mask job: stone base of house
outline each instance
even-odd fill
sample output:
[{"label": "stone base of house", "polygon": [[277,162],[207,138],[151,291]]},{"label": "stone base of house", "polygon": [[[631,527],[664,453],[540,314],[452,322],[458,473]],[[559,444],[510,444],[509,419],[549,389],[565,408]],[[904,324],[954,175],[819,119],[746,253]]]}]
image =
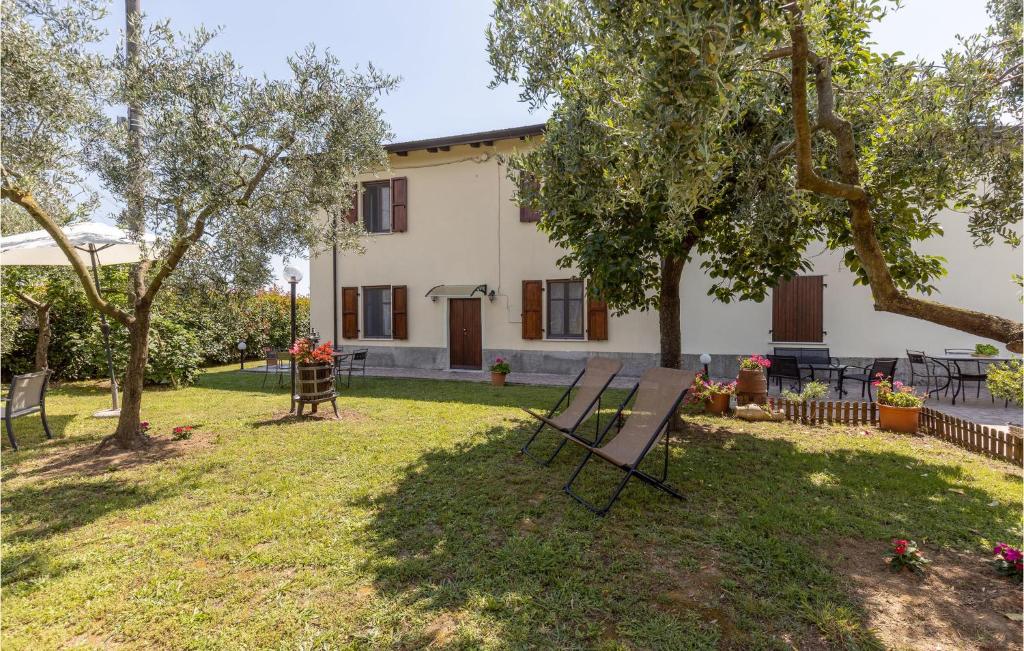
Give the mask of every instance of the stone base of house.
[{"label": "stone base of house", "polygon": [[[659,365],[660,355],[656,353],[632,353],[597,351],[557,351],[498,349],[483,349],[483,364],[484,370],[497,356],[506,359],[515,372],[572,375],[580,372],[589,356],[605,356],[619,359],[625,364],[620,375],[638,377],[645,370]],[[367,366],[383,368],[410,368],[430,370],[446,370],[450,368],[448,349],[443,347],[363,346],[347,344],[345,349],[368,348]],[[714,354],[708,369],[712,378],[731,378],[737,375],[741,354]],[[698,354],[683,354],[683,368],[698,370],[703,369]],[[838,358],[843,365],[869,366],[874,359],[857,357]],[[897,379],[909,381],[909,368],[906,359],[901,359],[897,367]],[[847,382],[847,390],[855,390],[859,397],[859,383]],[[834,382],[839,378],[834,372],[831,378],[820,378]]]}]

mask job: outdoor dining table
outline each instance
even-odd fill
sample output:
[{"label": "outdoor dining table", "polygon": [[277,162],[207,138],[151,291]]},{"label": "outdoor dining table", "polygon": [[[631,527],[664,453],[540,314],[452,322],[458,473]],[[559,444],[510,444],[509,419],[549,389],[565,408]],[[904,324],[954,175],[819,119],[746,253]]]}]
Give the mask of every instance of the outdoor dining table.
[{"label": "outdoor dining table", "polygon": [[841,392],[841,387],[843,375],[848,367],[848,365],[827,363],[804,363],[799,365],[801,369],[805,369],[810,371],[810,380],[814,382],[820,375],[824,375],[826,380],[826,384],[831,383],[834,372],[838,374],[836,389]]},{"label": "outdoor dining table", "polygon": [[[958,354],[954,353],[947,353],[940,355],[926,355],[927,359],[933,360],[941,366],[946,372],[945,383],[940,387],[928,391],[928,393],[937,395],[941,392],[945,391],[950,385],[954,376],[951,370],[951,365],[957,365],[958,362],[975,362],[979,363],[979,375],[980,373],[980,364],[983,363],[987,364],[1012,361],[1020,358],[1013,355],[978,356],[974,355],[962,353]],[[954,404],[960,388],[958,385],[958,390],[954,394],[953,398]]]}]

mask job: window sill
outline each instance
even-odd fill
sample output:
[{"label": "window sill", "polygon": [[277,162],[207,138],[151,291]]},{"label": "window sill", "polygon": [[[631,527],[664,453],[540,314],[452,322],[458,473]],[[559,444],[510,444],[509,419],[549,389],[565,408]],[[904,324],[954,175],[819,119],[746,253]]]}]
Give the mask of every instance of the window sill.
[{"label": "window sill", "polygon": [[582,336],[564,336],[562,337],[546,337],[542,340],[547,341],[586,341],[586,338]]}]

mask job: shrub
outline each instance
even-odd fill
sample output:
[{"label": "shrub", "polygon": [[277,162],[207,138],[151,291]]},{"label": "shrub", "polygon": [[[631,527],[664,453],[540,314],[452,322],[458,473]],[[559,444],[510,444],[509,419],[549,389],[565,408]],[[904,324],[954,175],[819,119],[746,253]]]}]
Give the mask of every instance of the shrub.
[{"label": "shrub", "polygon": [[1001,574],[1012,577],[1020,581],[1024,578],[1024,555],[1020,550],[1005,543],[998,543],[992,552],[995,557],[994,562],[997,571]]},{"label": "shrub", "polygon": [[702,374],[698,374],[695,379],[688,395],[692,395],[695,400],[705,401],[710,399],[715,395],[732,395],[735,391],[737,383],[734,381],[728,383],[716,382],[708,379]]},{"label": "shrub", "polygon": [[1010,401],[1019,406],[1024,405],[1024,363],[1020,360],[1012,360],[1004,363],[993,364],[988,367],[986,384],[992,396],[998,398]]},{"label": "shrub", "polygon": [[505,359],[501,357],[497,357],[494,362],[490,367],[490,371],[494,373],[506,374],[510,373],[511,369],[509,363]]},{"label": "shrub", "polygon": [[811,381],[803,385],[804,386],[799,394],[788,390],[782,392],[782,397],[788,400],[799,402],[805,402],[809,400],[820,400],[828,395],[829,389],[826,383],[818,381]]}]

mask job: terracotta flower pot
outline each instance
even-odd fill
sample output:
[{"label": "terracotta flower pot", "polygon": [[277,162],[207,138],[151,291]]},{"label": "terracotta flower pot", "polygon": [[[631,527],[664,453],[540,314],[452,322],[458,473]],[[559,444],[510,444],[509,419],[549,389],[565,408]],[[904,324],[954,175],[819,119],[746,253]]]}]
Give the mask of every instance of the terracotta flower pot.
[{"label": "terracotta flower pot", "polygon": [[722,415],[726,413],[729,407],[730,395],[728,394],[713,394],[705,403],[705,409],[707,413],[714,415]]},{"label": "terracotta flower pot", "polygon": [[491,374],[491,382],[493,386],[504,386],[506,381],[506,374],[492,371]]},{"label": "terracotta flower pot", "polygon": [[881,429],[889,431],[912,434],[916,433],[918,428],[919,420],[920,407],[896,407],[877,403],[879,411],[879,425]]},{"label": "terracotta flower pot", "polygon": [[763,369],[753,370],[748,370],[740,369],[737,378],[737,382],[736,391],[750,394],[763,393],[767,393],[767,381],[765,373]]}]

